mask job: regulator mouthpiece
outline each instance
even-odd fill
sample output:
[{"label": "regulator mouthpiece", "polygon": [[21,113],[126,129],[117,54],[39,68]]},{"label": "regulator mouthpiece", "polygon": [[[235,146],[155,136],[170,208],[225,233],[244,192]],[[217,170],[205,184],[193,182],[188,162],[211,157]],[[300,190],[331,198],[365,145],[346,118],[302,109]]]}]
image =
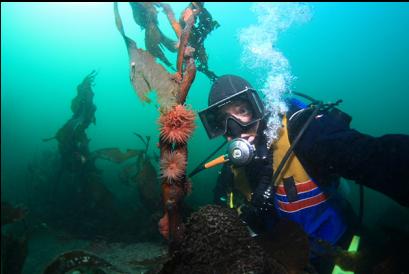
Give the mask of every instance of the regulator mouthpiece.
[{"label": "regulator mouthpiece", "polygon": [[228,158],[231,163],[236,166],[242,166],[246,165],[251,162],[254,156],[255,152],[255,147],[246,140],[242,138],[237,138],[233,140],[232,140],[228,146],[227,151]]}]

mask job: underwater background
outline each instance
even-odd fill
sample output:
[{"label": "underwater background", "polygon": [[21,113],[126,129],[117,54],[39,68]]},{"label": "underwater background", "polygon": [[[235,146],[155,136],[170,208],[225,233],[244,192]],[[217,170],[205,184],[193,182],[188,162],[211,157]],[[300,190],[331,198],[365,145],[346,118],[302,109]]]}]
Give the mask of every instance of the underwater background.
[{"label": "underwater background", "polygon": [[[91,124],[87,131],[91,150],[108,147],[129,148],[142,148],[143,144],[135,137],[134,132],[152,137],[148,155],[160,154],[157,146],[159,113],[155,104],[142,103],[133,91],[129,78],[127,51],[115,25],[112,3],[1,3],[1,199],[15,204],[36,205],[35,199],[30,191],[35,186],[31,185],[27,175],[27,167],[46,151],[57,152],[57,141],[42,142],[42,139],[52,137],[71,115],[70,104],[76,93],[76,87],[92,70],[96,70],[94,103],[97,107],[95,125]],[[291,78],[286,89],[304,93],[326,102],[342,99],[341,109],[353,117],[351,126],[361,132],[376,136],[391,133],[409,134],[409,3],[309,3],[303,5],[305,20],[295,21],[278,30],[274,47],[289,63],[284,68]],[[209,60],[209,68],[218,75],[235,74],[245,77],[260,90],[271,71],[269,67],[254,69],[243,56],[245,42],[239,38],[244,28],[260,23],[251,3],[206,3],[206,7],[220,26],[208,36],[205,45]],[[383,223],[408,229],[409,217],[407,210],[383,195],[366,188],[365,199],[364,224],[374,228]],[[212,202],[214,185],[219,167],[201,172],[192,178],[193,191],[186,201],[194,209]],[[197,127],[188,145],[189,151],[188,173],[222,142],[221,138],[209,140],[198,118]],[[133,196],[117,177],[121,166],[105,161],[98,161],[96,166],[103,171],[104,183],[119,199],[132,206]],[[207,107],[207,97],[212,82],[203,74],[198,72],[185,102],[196,112]],[[119,8],[127,34],[143,48],[143,31],[133,22],[131,9],[127,3],[120,3]],[[344,181],[340,189],[358,212],[359,194],[357,184]],[[159,26],[168,36],[174,38],[170,27],[163,14],[159,14]],[[177,17],[188,3],[170,3]],[[174,64],[177,55],[167,53],[168,59]],[[298,3],[280,7],[290,10]],[[35,253],[36,249],[30,245],[29,253]],[[23,273],[35,273],[26,267]]]}]

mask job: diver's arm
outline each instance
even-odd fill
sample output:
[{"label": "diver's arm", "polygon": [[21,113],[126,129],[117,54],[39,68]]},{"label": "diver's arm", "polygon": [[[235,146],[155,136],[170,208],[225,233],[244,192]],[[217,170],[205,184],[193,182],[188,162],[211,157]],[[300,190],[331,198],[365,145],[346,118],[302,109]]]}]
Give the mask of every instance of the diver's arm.
[{"label": "diver's arm", "polygon": [[311,175],[318,174],[325,172],[329,174],[338,175],[369,187],[381,192],[389,196],[396,201],[405,206],[409,206],[409,186],[408,182],[409,174],[409,135],[394,134],[386,135],[379,137],[375,137],[361,133],[344,124],[339,124],[328,116],[324,116],[314,122],[303,137],[297,149],[296,149],[305,163],[313,171]]},{"label": "diver's arm", "polygon": [[230,167],[226,164],[224,164],[217,179],[217,181],[215,186],[213,190],[214,196],[213,202],[218,205],[225,206],[227,205],[226,197],[230,187],[232,185],[234,178],[233,174]]}]

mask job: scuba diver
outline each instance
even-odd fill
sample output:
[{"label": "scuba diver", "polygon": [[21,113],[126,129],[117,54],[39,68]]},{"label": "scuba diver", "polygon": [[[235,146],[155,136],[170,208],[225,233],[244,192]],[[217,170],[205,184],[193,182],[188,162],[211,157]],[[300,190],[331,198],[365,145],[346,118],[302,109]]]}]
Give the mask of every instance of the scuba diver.
[{"label": "scuba diver", "polygon": [[[359,132],[349,127],[351,117],[335,107],[339,102],[332,104],[326,104],[316,101],[308,105],[294,98],[287,99],[288,111],[280,116],[282,124],[276,140],[269,146],[264,133],[270,113],[264,107],[263,102],[257,93],[245,79],[234,75],[225,75],[218,78],[211,87],[208,103],[209,107],[198,114],[210,139],[223,135],[229,142],[226,155],[221,156],[217,163],[224,163],[214,190],[214,203],[233,207],[240,198],[244,205],[239,208],[240,218],[257,234],[267,232],[272,229],[279,218],[285,218],[298,223],[309,236],[311,254],[321,254],[320,241],[334,245],[345,246],[353,234],[350,219],[352,212],[348,203],[336,191],[340,176],[383,193],[404,206],[409,206],[409,186],[406,182],[409,177],[409,136],[397,134],[374,137]],[[322,262],[315,264],[313,257],[311,263],[323,270]],[[327,266],[325,272],[318,271],[325,274],[331,266]]]}]

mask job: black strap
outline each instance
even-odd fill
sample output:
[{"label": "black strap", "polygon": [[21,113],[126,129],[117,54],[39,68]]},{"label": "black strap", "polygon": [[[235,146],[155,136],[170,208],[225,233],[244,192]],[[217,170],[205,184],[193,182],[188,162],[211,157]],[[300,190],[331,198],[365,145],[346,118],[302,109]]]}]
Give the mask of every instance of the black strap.
[{"label": "black strap", "polygon": [[294,202],[298,200],[298,195],[296,187],[296,184],[293,176],[289,177],[283,178],[284,187],[289,203]]},{"label": "black strap", "polygon": [[225,140],[220,146],[205,159],[190,173],[189,173],[188,177],[191,177],[195,175],[201,171],[205,169],[204,164],[220,150],[227,142],[227,140]]},{"label": "black strap", "polygon": [[295,138],[286,153],[279,165],[274,173],[273,177],[271,182],[272,186],[275,186],[275,183],[278,178],[279,175],[284,167],[295,147],[306,130],[311,123],[313,119],[321,108],[322,104],[321,103],[317,106],[313,105],[312,108],[315,108],[311,115],[310,115],[308,119]]},{"label": "black strap", "polygon": [[359,228],[361,228],[363,223],[364,205],[364,186],[361,184],[359,184],[359,198],[360,196],[359,203],[359,216],[358,214],[359,222]]}]

